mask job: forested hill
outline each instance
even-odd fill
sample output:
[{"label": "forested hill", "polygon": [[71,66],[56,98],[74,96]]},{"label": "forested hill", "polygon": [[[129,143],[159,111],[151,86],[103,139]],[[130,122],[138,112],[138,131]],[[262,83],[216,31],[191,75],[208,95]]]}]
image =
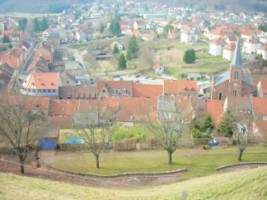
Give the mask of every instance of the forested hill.
[{"label": "forested hill", "polygon": [[1,13],[14,12],[35,13],[56,13],[61,12],[65,9],[74,4],[82,2],[86,2],[91,3],[89,2],[94,2],[97,0],[0,0],[0,11]]},{"label": "forested hill", "polygon": [[200,0],[167,0],[161,1],[163,0],[145,0],[148,1],[154,1],[154,2],[167,4],[173,6],[183,6],[213,10],[218,10],[228,12],[237,12],[235,11],[244,12],[258,12],[258,11],[267,13],[267,0]]},{"label": "forested hill", "polygon": [[[165,4],[172,6],[183,6],[192,7],[200,9],[217,10],[227,12],[239,11],[248,12],[255,12],[259,11],[267,13],[267,0],[200,0],[163,0],[165,1],[159,0],[142,0],[143,3],[144,1],[151,2],[155,2]],[[52,13],[59,12],[63,10],[73,4],[80,3],[90,3],[98,0],[0,0],[0,13],[13,12],[40,13]],[[140,0],[132,0],[135,1],[142,1]],[[100,1],[106,1],[102,0]]]}]

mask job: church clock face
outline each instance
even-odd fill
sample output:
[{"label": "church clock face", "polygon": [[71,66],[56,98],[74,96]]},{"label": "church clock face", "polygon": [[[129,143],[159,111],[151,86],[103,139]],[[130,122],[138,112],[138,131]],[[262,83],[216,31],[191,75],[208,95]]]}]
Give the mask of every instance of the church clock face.
[{"label": "church clock face", "polygon": [[236,87],[238,86],[238,83],[234,83],[233,86]]}]

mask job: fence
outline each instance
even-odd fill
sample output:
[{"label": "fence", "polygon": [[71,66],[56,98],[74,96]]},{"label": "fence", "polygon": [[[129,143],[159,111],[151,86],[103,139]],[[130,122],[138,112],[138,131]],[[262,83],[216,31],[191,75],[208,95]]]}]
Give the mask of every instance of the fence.
[{"label": "fence", "polygon": [[[113,144],[113,149],[116,151],[120,151],[139,150],[144,150],[161,148],[160,141],[156,139],[148,139],[138,140],[134,138],[132,139],[125,139],[121,141],[115,142]],[[191,148],[199,146],[203,146],[208,145],[211,139],[205,138],[199,138],[197,139],[180,139],[178,142],[177,146],[181,148]],[[88,147],[84,144],[59,144],[59,149],[64,150],[84,150]],[[249,136],[248,139],[248,144],[260,144],[262,143],[267,144],[267,141],[258,136]],[[228,146],[233,145],[233,140],[232,140],[228,138],[219,137],[215,139],[219,142],[219,146]],[[107,145],[107,149],[112,147],[112,145]]]}]

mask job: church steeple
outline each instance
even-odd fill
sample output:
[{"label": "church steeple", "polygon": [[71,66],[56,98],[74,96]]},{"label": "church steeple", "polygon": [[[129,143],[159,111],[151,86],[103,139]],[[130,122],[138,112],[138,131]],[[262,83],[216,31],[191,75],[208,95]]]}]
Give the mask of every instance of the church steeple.
[{"label": "church steeple", "polygon": [[242,59],[241,52],[240,48],[239,41],[237,41],[235,50],[232,61],[230,65],[230,67],[242,67]]}]

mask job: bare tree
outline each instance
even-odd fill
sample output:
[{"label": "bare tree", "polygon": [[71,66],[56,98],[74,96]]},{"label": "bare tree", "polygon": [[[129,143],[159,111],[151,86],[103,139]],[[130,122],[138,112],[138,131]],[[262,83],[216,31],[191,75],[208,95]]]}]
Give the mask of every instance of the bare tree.
[{"label": "bare tree", "polygon": [[74,126],[79,135],[84,141],[85,145],[94,156],[96,161],[96,168],[100,168],[99,159],[102,152],[108,147],[108,143],[111,141],[111,137],[115,130],[116,126],[117,119],[117,115],[118,111],[114,110],[109,107],[103,107],[99,109],[97,108],[92,108],[87,112],[79,112],[74,115]]},{"label": "bare tree", "polygon": [[[29,110],[25,109],[25,97],[18,95],[11,95],[6,92],[1,94],[0,101],[0,133],[4,139],[7,145],[12,147],[19,159],[20,163],[20,171],[23,175],[24,171],[24,163],[27,157],[29,150],[34,147],[39,139],[39,130],[44,124],[45,119],[45,115],[43,111],[37,110]],[[28,101],[28,103],[32,103]]]},{"label": "bare tree", "polygon": [[181,137],[183,132],[187,130],[188,126],[187,120],[188,114],[183,107],[179,106],[175,101],[175,97],[159,97],[158,101],[158,105],[157,116],[158,120],[153,122],[152,120],[147,121],[145,125],[149,132],[151,132],[158,140],[161,146],[167,151],[168,155],[168,163],[171,164],[173,163],[172,158],[173,153],[175,152],[179,144],[179,140]]},{"label": "bare tree", "polygon": [[238,161],[242,161],[242,157],[248,143],[248,130],[244,124],[243,123],[239,123],[235,126],[237,127],[234,133],[233,138],[235,141],[237,145],[239,152],[238,157]]}]

